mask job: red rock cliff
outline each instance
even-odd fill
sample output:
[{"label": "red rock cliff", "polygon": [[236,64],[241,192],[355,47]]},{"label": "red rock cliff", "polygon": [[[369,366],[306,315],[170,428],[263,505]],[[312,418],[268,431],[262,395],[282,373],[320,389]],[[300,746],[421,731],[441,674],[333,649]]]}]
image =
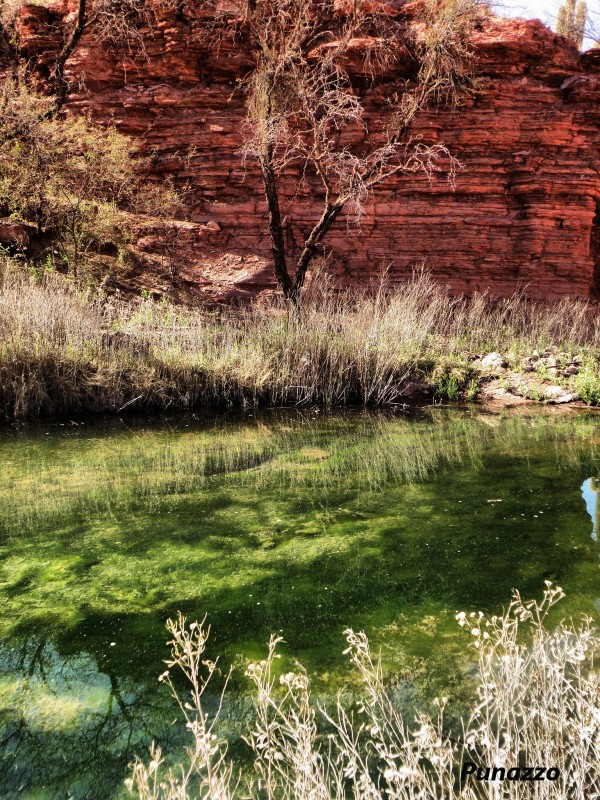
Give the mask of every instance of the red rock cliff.
[{"label": "red rock cliff", "polygon": [[[338,276],[347,285],[364,284],[388,266],[392,280],[403,280],[421,263],[458,293],[489,289],[493,295],[508,295],[520,286],[535,298],[595,297],[600,290],[600,50],[580,55],[573,46],[538,22],[489,18],[474,36],[482,85],[480,93],[458,110],[438,110],[421,116],[418,126],[427,141],[443,141],[463,165],[453,190],[442,175],[429,182],[423,176],[395,179],[375,190],[358,231],[339,220],[325,240]],[[243,101],[235,82],[251,64],[249,54],[230,43],[211,53],[192,36],[197,21],[164,11],[151,31],[142,31],[145,53],[125,54],[98,39],[92,30],[85,33],[69,62],[67,76],[72,86],[67,105],[72,112],[90,114],[102,123],[114,122],[121,131],[141,141],[146,152],[153,154],[154,172],[190,182],[195,200],[190,223],[173,223],[169,233],[181,276],[203,295],[225,297],[275,286],[269,262],[265,203],[255,166],[243,164],[239,154],[244,114]],[[41,74],[49,74],[56,46],[59,9],[24,8],[20,23],[20,44],[23,54],[36,58]],[[288,215],[289,245],[313,221],[318,210],[306,189],[296,195]],[[138,242],[138,250],[158,264],[165,258],[160,231],[146,230]],[[385,98],[394,91],[393,76],[370,88],[365,106],[373,119]]]}]

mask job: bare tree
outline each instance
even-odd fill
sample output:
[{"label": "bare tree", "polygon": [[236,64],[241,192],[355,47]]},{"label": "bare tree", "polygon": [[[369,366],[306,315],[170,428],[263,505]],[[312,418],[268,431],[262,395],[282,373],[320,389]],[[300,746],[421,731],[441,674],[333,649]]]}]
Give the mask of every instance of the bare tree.
[{"label": "bare tree", "polygon": [[587,10],[587,17],[585,21],[584,38],[584,42],[589,40],[594,48],[600,47],[600,0],[593,0],[591,7]]},{"label": "bare tree", "polygon": [[[51,118],[60,112],[66,101],[70,88],[66,75],[67,64],[86,30],[93,26],[97,40],[110,43],[114,46],[126,47],[131,52],[138,54],[144,52],[143,40],[140,29],[151,20],[144,0],[78,0],[76,11],[67,16],[62,27],[62,40],[55,57],[53,76],[53,103],[46,108],[43,114],[44,119]],[[24,4],[22,0],[0,0],[0,67],[3,61],[12,66],[13,78],[27,76],[24,72],[18,70],[19,55],[18,38],[16,34],[15,25],[19,9]],[[21,133],[15,130],[15,138]]]},{"label": "bare tree", "polygon": [[[477,0],[449,0],[445,3],[425,2],[418,18],[408,19],[384,4],[349,0],[249,0],[241,28],[256,53],[255,67],[246,82],[247,102],[247,133],[243,154],[258,161],[268,207],[272,260],[277,282],[287,301],[297,307],[308,269],[335,221],[344,212],[359,218],[371,190],[394,175],[446,170],[451,180],[457,163],[443,143],[428,144],[413,127],[418,114],[432,103],[455,102],[463,91],[472,88],[472,57],[467,37],[479,9]],[[316,178],[321,187],[321,215],[306,235],[299,255],[293,259],[286,249],[282,216],[283,184],[294,170],[306,179]],[[399,57],[409,64],[408,72],[376,130],[369,131],[365,119],[364,95],[370,79],[393,68]],[[362,53],[363,89],[352,77],[346,63],[357,49]]]},{"label": "bare tree", "polygon": [[[70,23],[65,26],[61,45],[56,55],[54,67],[54,102],[43,110],[43,118],[47,119],[59,112],[64,104],[68,91],[68,83],[65,78],[65,68],[68,60],[74,51],[84,31],[90,23],[89,6],[92,0],[79,0],[77,11],[72,17]],[[20,57],[16,24],[20,8],[25,4],[22,0],[0,0],[0,67],[7,66],[11,68],[13,79],[26,80],[28,76],[19,66]],[[15,129],[11,138],[18,138],[21,132]]]}]

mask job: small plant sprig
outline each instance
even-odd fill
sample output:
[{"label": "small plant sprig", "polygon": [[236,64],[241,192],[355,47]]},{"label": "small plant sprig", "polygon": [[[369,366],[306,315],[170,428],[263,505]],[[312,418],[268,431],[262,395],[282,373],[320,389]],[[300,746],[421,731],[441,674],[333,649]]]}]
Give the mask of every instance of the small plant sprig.
[{"label": "small plant sprig", "polygon": [[[266,659],[249,665],[246,673],[256,688],[256,718],[245,740],[254,751],[256,776],[247,778],[240,793],[241,779],[233,780],[234,768],[216,728],[223,704],[223,692],[216,711],[210,716],[203,711],[202,697],[217,665],[202,658],[209,632],[205,620],[187,626],[184,616],[168,623],[172,656],[167,667],[180,667],[191,685],[191,702],[179,699],[168,670],[160,676],[172,689],[193,739],[185,764],[161,778],[162,753],[153,745],[148,766],[137,760],[127,787],[142,800],[227,800],[236,797],[276,800],[438,800],[473,800],[489,798],[524,800],[533,796],[529,784],[519,780],[493,783],[458,779],[466,760],[484,767],[508,769],[522,765],[551,767],[557,778],[535,784],[535,800],[585,800],[600,796],[600,679],[592,667],[599,639],[588,617],[577,625],[561,623],[551,630],[546,623],[549,611],[564,595],[563,590],[547,581],[542,601],[524,600],[516,590],[504,614],[488,617],[482,612],[457,612],[456,622],[469,631],[478,656],[478,683],[475,708],[458,736],[449,732],[443,718],[448,698],[437,699],[437,718],[417,712],[414,723],[405,721],[396,709],[385,682],[381,661],[372,655],[366,633],[346,629],[347,653],[362,678],[365,694],[355,714],[345,708],[339,696],[334,710],[323,709],[311,700],[308,677],[302,666],[277,678],[274,666],[281,637],[271,636]],[[317,709],[325,723],[323,731],[318,723]],[[532,634],[524,641],[523,626]]]},{"label": "small plant sprig", "polygon": [[[227,759],[227,745],[217,736],[216,726],[222,711],[223,701],[229,678],[229,673],[220,692],[217,708],[211,715],[203,708],[203,697],[217,669],[217,662],[203,658],[211,627],[206,625],[206,615],[200,623],[194,621],[189,624],[180,612],[176,620],[168,619],[166,625],[172,638],[168,643],[171,648],[171,658],[165,661],[167,668],[159,677],[159,681],[167,684],[185,720],[186,728],[191,732],[193,743],[191,747],[186,748],[187,762],[176,769],[169,769],[165,777],[161,777],[164,760],[160,748],[153,743],[150,751],[151,759],[147,767],[139,758],[133,765],[131,777],[126,781],[127,788],[142,800],[183,800],[194,796],[215,800],[230,800],[235,792],[234,767]],[[173,683],[170,670],[176,666],[184,675],[190,687],[189,699],[183,699]]]}]

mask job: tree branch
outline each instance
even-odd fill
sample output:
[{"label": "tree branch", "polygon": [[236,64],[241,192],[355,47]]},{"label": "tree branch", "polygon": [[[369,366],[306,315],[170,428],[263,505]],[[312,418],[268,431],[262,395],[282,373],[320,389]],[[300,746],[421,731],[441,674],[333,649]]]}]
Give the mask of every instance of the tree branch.
[{"label": "tree branch", "polygon": [[55,80],[55,101],[52,113],[55,114],[63,107],[68,91],[68,83],[65,77],[65,67],[68,60],[72,54],[89,22],[86,9],[87,7],[87,0],[79,0],[77,16],[75,25],[70,34],[62,49],[57,55],[56,59],[54,76]]},{"label": "tree branch", "polygon": [[320,219],[314,227],[305,242],[304,248],[298,260],[296,268],[294,282],[289,299],[298,304],[301,291],[303,287],[308,267],[316,254],[323,239],[342,210],[348,198],[345,200],[338,201],[335,203],[327,203]]}]

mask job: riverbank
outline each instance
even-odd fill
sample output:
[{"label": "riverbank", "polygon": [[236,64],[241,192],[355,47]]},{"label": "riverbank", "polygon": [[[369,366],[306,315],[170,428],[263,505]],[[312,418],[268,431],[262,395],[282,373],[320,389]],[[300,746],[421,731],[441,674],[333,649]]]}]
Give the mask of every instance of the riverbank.
[{"label": "riverbank", "polygon": [[600,404],[599,316],[595,306],[578,299],[551,304],[532,303],[519,295],[492,304],[487,297],[454,298],[422,273],[400,288],[378,290],[359,297],[336,293],[326,287],[308,294],[300,317],[290,317],[276,300],[241,309],[213,311],[158,302],[146,297],[132,302],[106,296],[96,288],[85,290],[50,272],[38,280],[14,273],[5,276],[0,293],[0,415],[7,419],[69,416],[74,414],[139,412],[214,407],[298,405],[344,406],[353,404],[375,406],[434,401],[476,401],[492,394],[543,402]]}]

